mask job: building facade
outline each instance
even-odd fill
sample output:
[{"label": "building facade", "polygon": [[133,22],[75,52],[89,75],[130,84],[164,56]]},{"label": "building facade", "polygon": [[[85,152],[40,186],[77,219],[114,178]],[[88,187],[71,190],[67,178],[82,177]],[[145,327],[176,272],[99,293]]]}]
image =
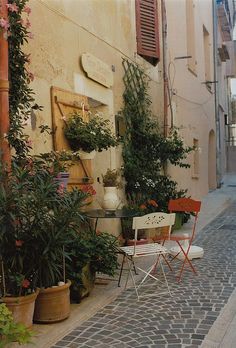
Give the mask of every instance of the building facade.
[{"label": "building facade", "polygon": [[[42,136],[38,128],[41,123],[52,127],[55,117],[61,117],[56,100],[64,99],[64,112],[69,111],[71,105],[77,105],[80,111],[84,103],[93,112],[99,111],[115,125],[115,116],[122,107],[122,95],[124,88],[122,58],[142,66],[150,80],[150,94],[152,101],[152,111],[166,133],[171,126],[177,126],[187,145],[196,147],[188,158],[191,169],[184,169],[168,166],[168,172],[178,183],[180,188],[188,189],[188,194],[195,198],[200,198],[210,190],[220,185],[221,178],[226,168],[225,127],[225,116],[228,112],[227,100],[228,90],[227,66],[232,57],[227,58],[227,54],[232,37],[222,34],[226,27],[224,16],[224,10],[231,16],[230,31],[232,31],[234,18],[233,1],[189,0],[63,0],[31,0],[29,3],[32,9],[31,20],[34,37],[26,47],[26,51],[31,54],[31,69],[35,76],[32,86],[36,94],[36,102],[43,106],[43,110],[32,114],[31,124],[27,126],[33,142],[33,153],[48,152],[56,145],[51,135]],[[97,193],[98,203],[102,199],[103,191],[101,176],[108,168],[118,168],[122,165],[121,148],[115,148],[98,154],[92,163],[92,175]]]}]

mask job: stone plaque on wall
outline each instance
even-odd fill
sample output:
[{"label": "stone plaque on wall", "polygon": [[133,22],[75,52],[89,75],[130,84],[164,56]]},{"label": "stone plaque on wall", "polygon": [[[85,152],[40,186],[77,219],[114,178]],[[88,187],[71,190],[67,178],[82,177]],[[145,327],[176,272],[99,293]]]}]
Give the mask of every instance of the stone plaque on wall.
[{"label": "stone plaque on wall", "polygon": [[110,67],[105,63],[96,57],[88,53],[84,53],[86,54],[82,54],[81,59],[82,66],[88,77],[108,88],[112,86],[113,84],[113,75]]}]

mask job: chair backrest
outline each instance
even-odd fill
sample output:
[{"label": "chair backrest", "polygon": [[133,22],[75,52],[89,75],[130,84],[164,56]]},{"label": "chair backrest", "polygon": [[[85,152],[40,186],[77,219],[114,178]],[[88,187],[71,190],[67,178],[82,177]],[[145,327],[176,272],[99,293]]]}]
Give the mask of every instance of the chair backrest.
[{"label": "chair backrest", "polygon": [[169,213],[155,212],[157,213],[152,213],[139,217],[134,217],[133,220],[133,225],[132,227],[135,231],[135,241],[137,241],[138,237],[138,230],[142,229],[152,229],[160,227],[168,226],[169,228],[169,234],[170,236],[171,228],[175,222],[175,213],[173,213],[167,214]]},{"label": "chair backrest", "polygon": [[168,210],[171,212],[190,212],[197,213],[200,211],[201,205],[201,201],[197,201],[189,198],[178,198],[180,199],[171,200],[169,201],[168,206]]},{"label": "chair backrest", "polygon": [[194,213],[194,221],[192,229],[192,232],[191,241],[194,239],[195,231],[198,215],[198,214],[200,211],[201,205],[201,201],[197,201],[189,198],[178,198],[180,199],[171,200],[169,201],[168,206],[168,210],[171,212],[185,212]]}]

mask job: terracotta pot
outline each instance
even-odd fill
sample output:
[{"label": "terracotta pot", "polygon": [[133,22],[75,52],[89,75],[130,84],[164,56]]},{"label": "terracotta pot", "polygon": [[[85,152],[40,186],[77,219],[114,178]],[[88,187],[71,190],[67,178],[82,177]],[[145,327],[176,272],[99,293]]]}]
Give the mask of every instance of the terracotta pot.
[{"label": "terracotta pot", "polygon": [[31,327],[33,322],[33,316],[35,305],[35,301],[38,295],[39,291],[38,290],[34,293],[29,295],[18,297],[3,297],[2,300],[6,305],[8,309],[12,312],[13,316],[15,322],[19,323],[23,323],[26,327]]},{"label": "terracotta pot", "polygon": [[34,319],[33,317],[34,322],[43,323],[51,323],[61,321],[69,317],[70,313],[70,293],[69,288],[72,282],[68,281],[65,285],[52,287],[51,288],[41,289],[38,296],[35,305]]}]

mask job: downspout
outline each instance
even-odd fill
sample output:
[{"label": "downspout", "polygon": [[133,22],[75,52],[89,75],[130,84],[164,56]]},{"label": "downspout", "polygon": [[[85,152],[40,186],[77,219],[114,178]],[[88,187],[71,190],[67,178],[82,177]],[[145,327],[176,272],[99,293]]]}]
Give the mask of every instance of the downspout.
[{"label": "downspout", "polygon": [[[216,180],[217,188],[220,188],[221,184],[221,134],[220,130],[219,109],[219,86],[216,82],[214,85],[215,86],[214,95],[215,116],[216,130]],[[217,27],[218,23],[217,18],[216,4],[215,0],[212,0],[212,6],[213,28],[213,52],[214,74],[214,81],[218,81],[217,64]]]},{"label": "downspout", "polygon": [[[4,36],[5,30],[0,28],[0,149],[1,153],[0,154],[2,163],[7,166],[8,169],[10,169],[11,159],[9,145],[6,136],[9,130],[9,92],[8,69],[8,41]],[[7,6],[7,0],[0,0],[0,18],[7,20],[8,16]]]},{"label": "downspout", "polygon": [[163,101],[164,105],[163,110],[164,115],[163,116],[164,136],[167,137],[168,133],[168,79],[166,69],[166,45],[167,39],[166,41],[167,33],[167,25],[166,16],[165,1],[163,0],[161,2],[161,8],[162,36],[162,47],[163,67]]}]

